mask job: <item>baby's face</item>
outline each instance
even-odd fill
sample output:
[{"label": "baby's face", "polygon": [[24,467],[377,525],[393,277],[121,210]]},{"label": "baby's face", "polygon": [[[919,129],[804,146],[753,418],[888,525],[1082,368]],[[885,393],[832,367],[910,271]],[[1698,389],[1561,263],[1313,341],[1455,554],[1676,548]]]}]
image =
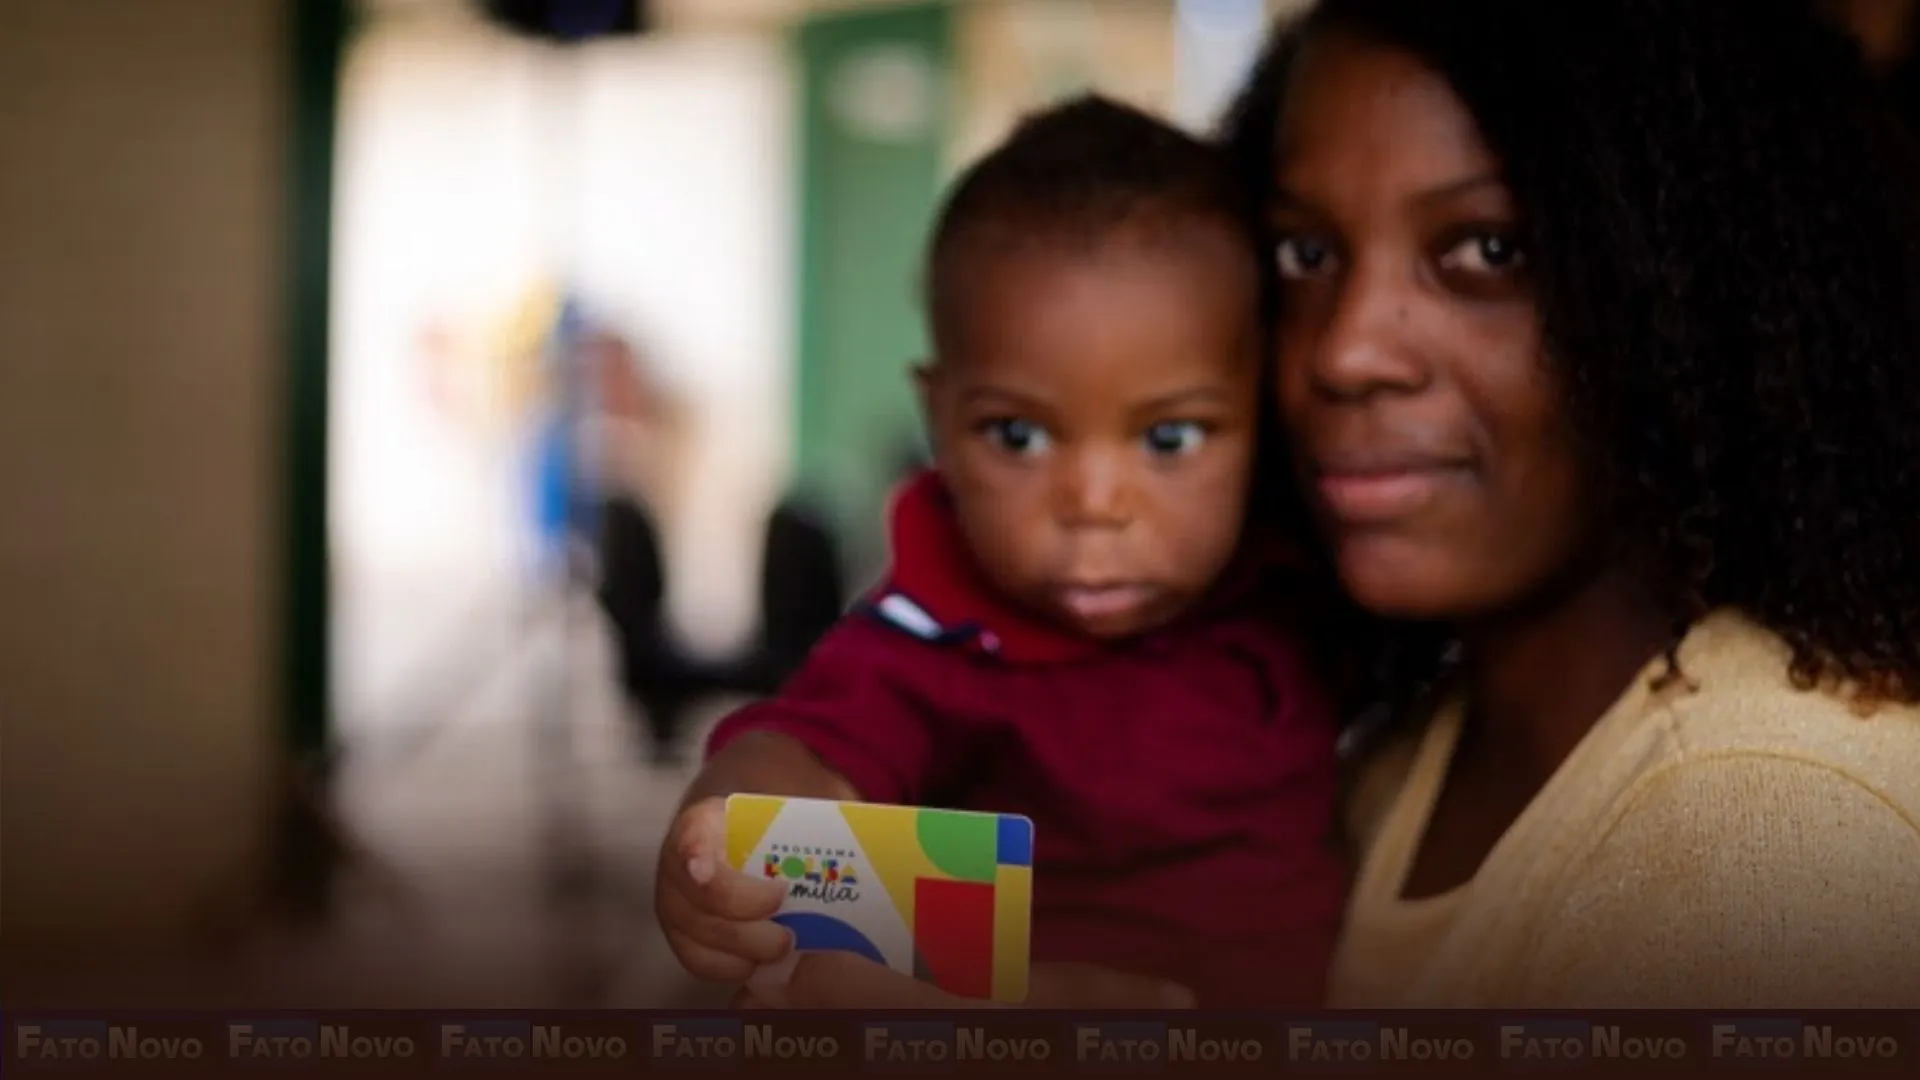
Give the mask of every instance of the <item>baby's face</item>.
[{"label": "baby's face", "polygon": [[1224,228],[1200,224],[1178,238],[1145,242],[1119,238],[1091,251],[1053,250],[1042,245],[966,256],[964,295],[951,306],[957,316],[923,385],[938,465],[953,493],[965,538],[990,582],[1013,600],[1071,630],[1107,640],[1137,634],[1173,619],[1211,585],[1237,550],[1254,460],[1261,356],[1254,266],[1243,245]]}]

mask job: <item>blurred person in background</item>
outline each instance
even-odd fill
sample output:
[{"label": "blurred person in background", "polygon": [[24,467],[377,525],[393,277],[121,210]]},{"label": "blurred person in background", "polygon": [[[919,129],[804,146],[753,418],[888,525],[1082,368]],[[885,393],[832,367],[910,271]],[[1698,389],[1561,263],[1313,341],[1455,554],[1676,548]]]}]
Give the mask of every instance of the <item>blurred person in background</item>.
[{"label": "blurred person in background", "polygon": [[596,444],[600,447],[604,491],[610,497],[628,498],[655,508],[660,515],[669,516],[678,499],[680,478],[685,474],[690,427],[688,409],[677,393],[656,378],[651,360],[626,336],[608,328],[590,330],[582,344],[587,368],[598,389]]},{"label": "blurred person in background", "polygon": [[[1271,495],[1304,500],[1319,522],[1325,558],[1357,609],[1344,643],[1375,675],[1364,688],[1396,721],[1365,756],[1348,810],[1361,857],[1330,997],[1342,1007],[1767,1008],[1915,1007],[1920,1000],[1920,473],[1920,163],[1857,48],[1801,0],[1324,0],[1277,37],[1229,124],[1228,143],[1265,193],[1280,288],[1274,357],[1297,483]],[[939,1006],[953,999],[855,957],[820,954],[750,985],[746,1002],[763,1006]],[[1152,978],[1035,965],[1032,1005],[1154,1004],[1168,992]]]},{"label": "blurred person in background", "polygon": [[590,574],[602,453],[595,443],[598,428],[591,424],[604,390],[594,382],[587,322],[580,304],[549,281],[539,278],[518,292],[514,301],[474,328],[440,313],[426,321],[418,341],[421,389],[430,406],[453,426],[462,441],[491,453],[504,450],[511,465],[517,527],[514,539],[517,567],[535,598],[533,610],[539,610],[539,597]]},{"label": "blurred person in background", "polygon": [[587,365],[589,353],[581,347],[586,321],[577,299],[562,298],[549,335],[540,350],[541,392],[535,406],[531,464],[534,475],[533,513],[536,536],[536,575],[542,584],[558,588],[590,577],[591,538],[597,535],[600,481],[594,449],[587,440],[588,422],[597,408],[596,381]]},{"label": "blurred person in background", "polygon": [[[476,381],[500,414],[497,425],[521,448],[531,585],[536,613],[551,596],[591,587],[612,628],[622,688],[649,736],[649,747],[656,757],[670,757],[688,704],[717,682],[711,667],[685,652],[672,632],[667,608],[669,572],[661,531],[675,509],[689,435],[685,404],[655,377],[648,360],[627,336],[589,312],[583,300],[542,279],[525,289],[488,335],[483,350],[454,349],[451,332],[435,324],[427,333],[430,385],[442,397],[460,397],[452,388]],[[479,368],[482,378],[461,378],[465,367]]]},{"label": "blurred person in background", "polygon": [[613,629],[622,690],[649,735],[648,749],[656,761],[675,758],[687,708],[715,682],[705,663],[688,653],[674,635],[668,610],[669,567],[660,524],[669,517],[685,462],[686,431],[684,406],[655,378],[644,356],[622,335],[603,329],[590,333],[582,343],[583,359],[600,394],[592,444],[600,455],[602,508],[599,533],[597,597]]},{"label": "blurred person in background", "polygon": [[771,507],[763,539],[757,635],[736,655],[709,657],[690,652],[673,631],[668,611],[669,562],[662,540],[662,524],[676,512],[692,433],[684,401],[656,378],[645,356],[623,335],[604,329],[589,334],[582,346],[598,389],[599,408],[592,445],[597,451],[604,504],[600,521],[598,598],[614,629],[623,689],[646,729],[651,757],[664,763],[681,759],[691,709],[702,699],[721,694],[775,694],[844,610],[843,568],[837,539],[808,501],[791,493]]}]

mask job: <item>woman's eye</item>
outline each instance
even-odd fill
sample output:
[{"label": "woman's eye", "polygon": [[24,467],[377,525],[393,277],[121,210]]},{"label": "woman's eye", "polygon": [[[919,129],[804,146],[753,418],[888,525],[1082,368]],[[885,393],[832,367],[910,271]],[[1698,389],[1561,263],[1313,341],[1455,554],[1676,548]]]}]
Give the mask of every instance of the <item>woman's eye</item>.
[{"label": "woman's eye", "polygon": [[1281,276],[1290,280],[1309,277],[1319,274],[1330,260],[1330,253],[1326,246],[1308,238],[1299,236],[1282,237],[1275,245],[1275,262]]},{"label": "woman's eye", "polygon": [[1525,265],[1525,256],[1516,240],[1511,236],[1496,232],[1484,232],[1465,237],[1445,252],[1439,260],[1443,269],[1483,274],[1506,274],[1514,272]]},{"label": "woman's eye", "polygon": [[1201,424],[1193,422],[1164,422],[1152,426],[1145,433],[1145,442],[1150,451],[1157,456],[1176,456],[1191,453],[1201,446],[1207,433]]},{"label": "woman's eye", "polygon": [[1023,419],[1012,418],[991,420],[982,424],[981,428],[989,440],[1008,452],[1023,456],[1036,455],[1045,451],[1049,444],[1047,433],[1039,426]]}]

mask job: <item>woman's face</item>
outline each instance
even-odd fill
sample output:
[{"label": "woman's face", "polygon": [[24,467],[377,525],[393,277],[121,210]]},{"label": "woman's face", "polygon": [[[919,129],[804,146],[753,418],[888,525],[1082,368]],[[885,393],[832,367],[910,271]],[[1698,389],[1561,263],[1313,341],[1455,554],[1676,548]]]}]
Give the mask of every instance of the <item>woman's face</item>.
[{"label": "woman's face", "polygon": [[1582,474],[1560,408],[1560,390],[1546,363],[1514,201],[1466,109],[1442,78],[1408,53],[1335,32],[1316,37],[1300,55],[1280,118],[1275,191],[1270,212],[1282,289],[1278,350],[1280,404],[1306,485],[1346,588],[1363,607],[1389,616],[1454,620],[1495,615],[1530,601],[1571,567],[1585,529]]}]

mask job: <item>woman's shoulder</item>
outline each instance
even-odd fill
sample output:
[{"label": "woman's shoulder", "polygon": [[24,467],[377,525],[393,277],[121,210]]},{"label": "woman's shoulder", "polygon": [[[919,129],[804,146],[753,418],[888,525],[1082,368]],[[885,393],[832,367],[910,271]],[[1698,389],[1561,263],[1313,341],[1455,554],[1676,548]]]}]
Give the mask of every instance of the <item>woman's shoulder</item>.
[{"label": "woman's shoulder", "polygon": [[1583,759],[1597,817],[1555,865],[1542,935],[1528,962],[1530,1002],[1598,1006],[1909,1006],[1920,1000],[1920,924],[1913,919],[1920,896],[1920,708],[1890,703],[1864,715],[1840,694],[1797,688],[1788,673],[1790,650],[1780,638],[1745,617],[1721,613],[1700,624],[1682,645],[1680,674],[1627,710],[1602,755]]},{"label": "woman's shoulder", "polygon": [[1679,674],[1651,699],[1641,772],[1646,777],[1709,766],[1716,772],[1738,771],[1742,762],[1776,775],[1784,771],[1838,785],[1866,787],[1920,821],[1920,705],[1886,701],[1866,710],[1835,689],[1797,687],[1789,673],[1791,650],[1782,639],[1753,620],[1736,612],[1720,612],[1702,621],[1681,645]]}]

